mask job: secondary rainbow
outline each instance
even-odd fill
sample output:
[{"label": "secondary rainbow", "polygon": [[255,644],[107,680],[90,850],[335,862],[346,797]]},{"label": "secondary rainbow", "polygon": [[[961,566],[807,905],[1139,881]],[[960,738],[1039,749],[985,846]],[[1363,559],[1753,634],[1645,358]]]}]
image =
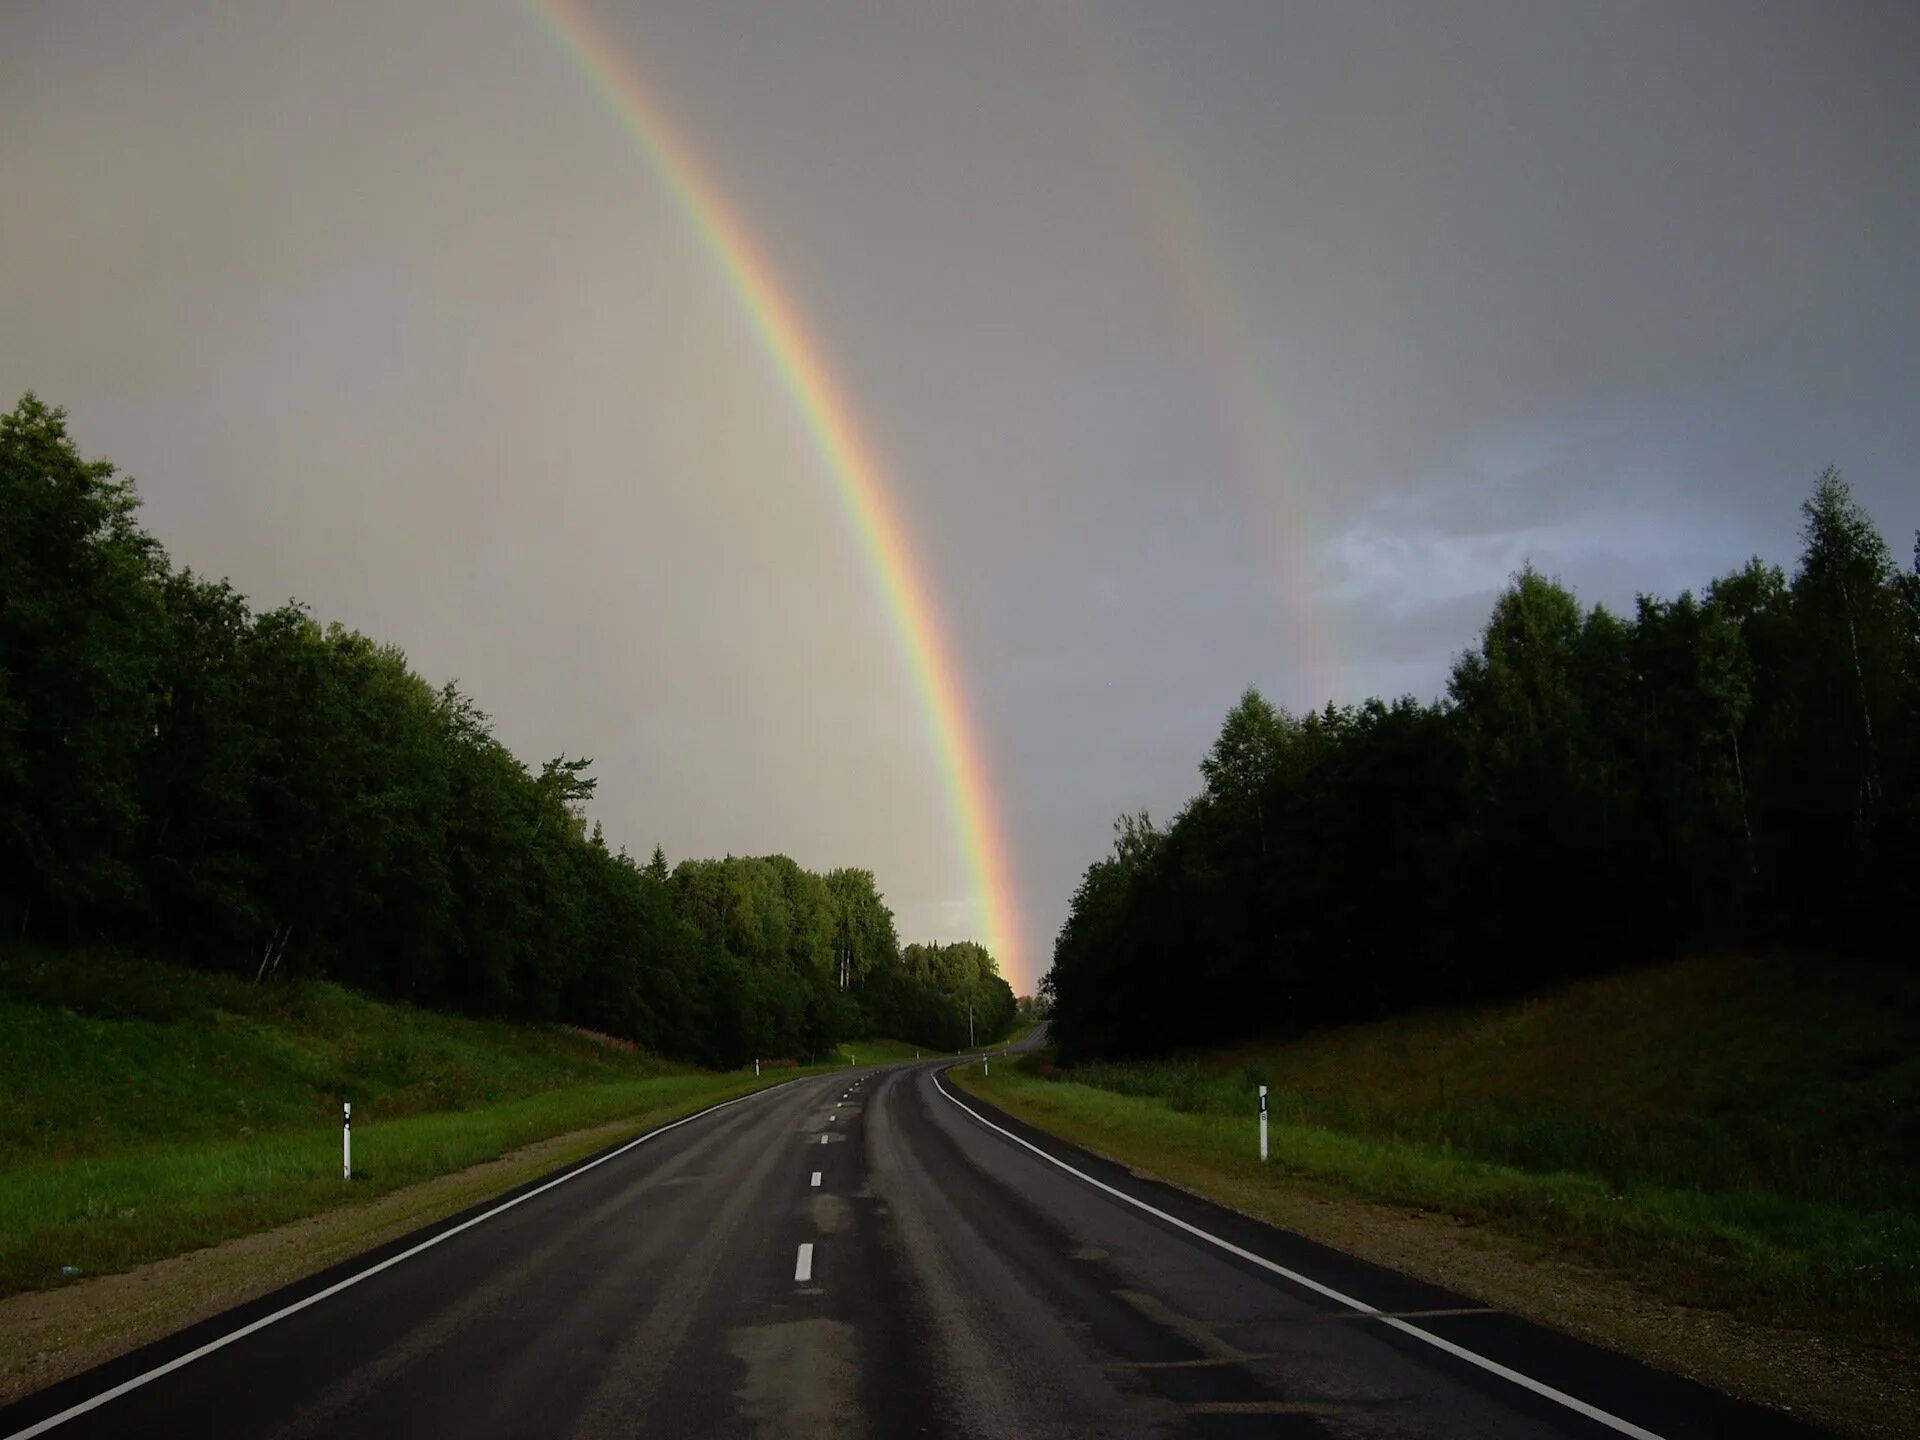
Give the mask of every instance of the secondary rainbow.
[{"label": "secondary rainbow", "polygon": [[1182,177],[1192,168],[1171,151],[1168,126],[1154,122],[1145,89],[1130,76],[1112,18],[1064,0],[1039,12],[1057,21],[1066,73],[1076,82],[1104,144],[1104,156],[1118,171],[1141,216],[1175,300],[1185,315],[1223,414],[1234,431],[1246,484],[1272,545],[1275,574],[1282,587],[1311,705],[1328,699],[1344,688],[1338,639],[1314,584],[1314,558],[1305,538],[1311,530],[1313,496],[1266,394],[1261,344],[1244,318],[1253,308],[1235,298],[1224,246],[1208,225],[1208,211]]},{"label": "secondary rainbow", "polygon": [[1004,843],[981,744],[962,694],[958,667],[943,635],[925,578],[887,488],[882,468],[801,312],[719,185],[614,44],[576,0],[524,0],[529,10],[591,79],[596,90],[665,186],[716,267],[781,379],[832,477],[864,554],[919,696],[985,943],[1017,989],[1032,984],[1023,956]]}]

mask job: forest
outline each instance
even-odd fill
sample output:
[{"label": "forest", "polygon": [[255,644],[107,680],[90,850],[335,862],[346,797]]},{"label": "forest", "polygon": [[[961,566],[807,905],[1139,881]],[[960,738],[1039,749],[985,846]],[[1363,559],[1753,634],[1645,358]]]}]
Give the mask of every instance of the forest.
[{"label": "forest", "polygon": [[1164,827],[1142,811],[1119,818],[1111,852],[1090,865],[1075,893],[1042,989],[1062,1059],[1138,1056],[1427,1007],[1540,994],[1576,978],[1692,952],[1792,953],[1811,968],[1856,958],[1913,965],[1914,876],[1920,872],[1920,536],[1910,568],[1901,565],[1836,469],[1820,475],[1803,506],[1802,553],[1792,574],[1758,560],[1671,600],[1640,595],[1630,616],[1582,606],[1564,585],[1528,566],[1512,579],[1436,702],[1372,700],[1295,715],[1248,688],[1200,763],[1201,791]]},{"label": "forest", "polygon": [[488,716],[452,683],[437,688],[414,672],[399,649],[314,617],[297,602],[256,613],[232,586],[177,567],[139,521],[137,492],[108,462],[83,459],[60,412],[28,394],[0,423],[0,920],[5,938],[44,946],[115,945],[268,983],[283,975],[316,975],[427,1007],[574,1024],[633,1040],[662,1055],[731,1067],[754,1057],[810,1059],[851,1035],[881,1033],[943,1049],[1000,1037],[1013,1025],[1016,1001],[989,953],[974,943],[902,946],[873,874],[854,867],[813,874],[786,857],[637,861],[584,819],[596,785],[587,759],[562,755],[530,769],[495,738]]}]

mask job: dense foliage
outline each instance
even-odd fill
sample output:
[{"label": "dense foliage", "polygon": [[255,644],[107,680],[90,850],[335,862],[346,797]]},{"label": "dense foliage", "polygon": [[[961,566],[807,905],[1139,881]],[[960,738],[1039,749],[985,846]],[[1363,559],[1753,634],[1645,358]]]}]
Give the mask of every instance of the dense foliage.
[{"label": "dense foliage", "polygon": [[974,945],[901,948],[870,871],[807,872],[784,856],[667,865],[658,848],[643,866],[587,828],[583,810],[595,787],[586,760],[559,756],[532,772],[492,735],[487,716],[452,685],[436,689],[411,671],[399,650],[313,618],[295,603],[256,615],[232,586],[177,569],[139,523],[132,484],[77,454],[61,414],[30,396],[0,422],[0,919],[15,936],[138,944],[212,970],[319,975],[428,1006],[571,1022],[636,1040],[661,1053],[731,1065],[756,1055],[806,1057],[872,1027],[939,1047],[961,1043],[969,1001],[983,1041],[1006,1033],[1014,1004],[988,953]]},{"label": "dense foliage", "polygon": [[901,962],[874,975],[865,989],[862,1002],[875,1033],[908,1036],[939,1049],[952,1050],[996,1040],[1006,1035],[1016,1021],[1017,1003],[1009,984],[998,975],[993,958],[984,948],[970,941],[945,945],[909,944],[901,954]]},{"label": "dense foliage", "polygon": [[1836,470],[1825,472],[1804,505],[1804,551],[1793,577],[1759,561],[1672,601],[1641,596],[1631,618],[1582,608],[1563,586],[1529,568],[1500,596],[1477,645],[1458,658],[1443,702],[1373,701],[1294,717],[1250,689],[1229,714],[1201,768],[1204,788],[1164,830],[1142,813],[1117,821],[1113,852],[1088,868],[1058,939],[1048,980],[1054,1038],[1067,1056],[1140,1054],[1291,1025],[1371,1017],[1423,1004],[1512,995],[1699,945],[1780,944],[1817,952],[1909,957],[1913,875],[1920,872],[1920,540],[1911,571],[1900,568]]}]

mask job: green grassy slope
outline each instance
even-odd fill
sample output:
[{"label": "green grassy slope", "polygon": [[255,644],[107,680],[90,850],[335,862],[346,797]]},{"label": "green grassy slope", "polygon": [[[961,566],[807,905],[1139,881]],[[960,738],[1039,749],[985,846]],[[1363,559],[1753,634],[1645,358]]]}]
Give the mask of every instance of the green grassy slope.
[{"label": "green grassy slope", "polygon": [[[1456,1014],[1425,1014],[1161,1062],[1055,1070],[1043,1059],[965,1081],[1011,1109],[1075,1139],[1257,1212],[1263,1192],[1304,1182],[1462,1217],[1626,1270],[1676,1300],[1741,1307],[1785,1320],[1920,1331],[1920,987],[1893,967],[1810,968],[1805,962],[1718,959],[1615,975],[1527,1004]],[[1263,1169],[1255,1154],[1255,1085],[1269,1084],[1274,1160]]]},{"label": "green grassy slope", "polygon": [[909,1043],[883,1038],[846,1041],[837,1048],[836,1056],[849,1064],[869,1066],[933,1055],[932,1051],[918,1048]]},{"label": "green grassy slope", "polygon": [[[95,1274],[216,1242],[481,1162],[536,1140],[617,1120],[646,1124],[793,1076],[794,1070],[717,1074],[666,1063],[605,1039],[563,1029],[466,1019],[376,1001],[334,985],[307,981],[258,987],[239,979],[103,955],[14,951],[0,960],[0,1193],[0,1295],[60,1282],[64,1267]],[[354,1182],[339,1178],[341,1100],[354,1103]]]}]

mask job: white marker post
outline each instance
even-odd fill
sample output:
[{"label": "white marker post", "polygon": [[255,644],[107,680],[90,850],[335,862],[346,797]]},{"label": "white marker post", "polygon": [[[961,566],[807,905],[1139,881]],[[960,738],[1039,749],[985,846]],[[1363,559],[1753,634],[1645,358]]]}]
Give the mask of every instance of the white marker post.
[{"label": "white marker post", "polygon": [[983,1056],[983,1076],[990,1076],[990,1060]]},{"label": "white marker post", "polygon": [[1259,1088],[1259,1140],[1260,1158],[1264,1163],[1269,1157],[1268,1120],[1268,1087],[1262,1084]]},{"label": "white marker post", "polygon": [[754,1061],[754,1073],[756,1078],[760,1077],[761,1072],[759,1059],[757,1057]]},{"label": "white marker post", "polygon": [[351,1102],[343,1102],[343,1181],[351,1181]]}]

